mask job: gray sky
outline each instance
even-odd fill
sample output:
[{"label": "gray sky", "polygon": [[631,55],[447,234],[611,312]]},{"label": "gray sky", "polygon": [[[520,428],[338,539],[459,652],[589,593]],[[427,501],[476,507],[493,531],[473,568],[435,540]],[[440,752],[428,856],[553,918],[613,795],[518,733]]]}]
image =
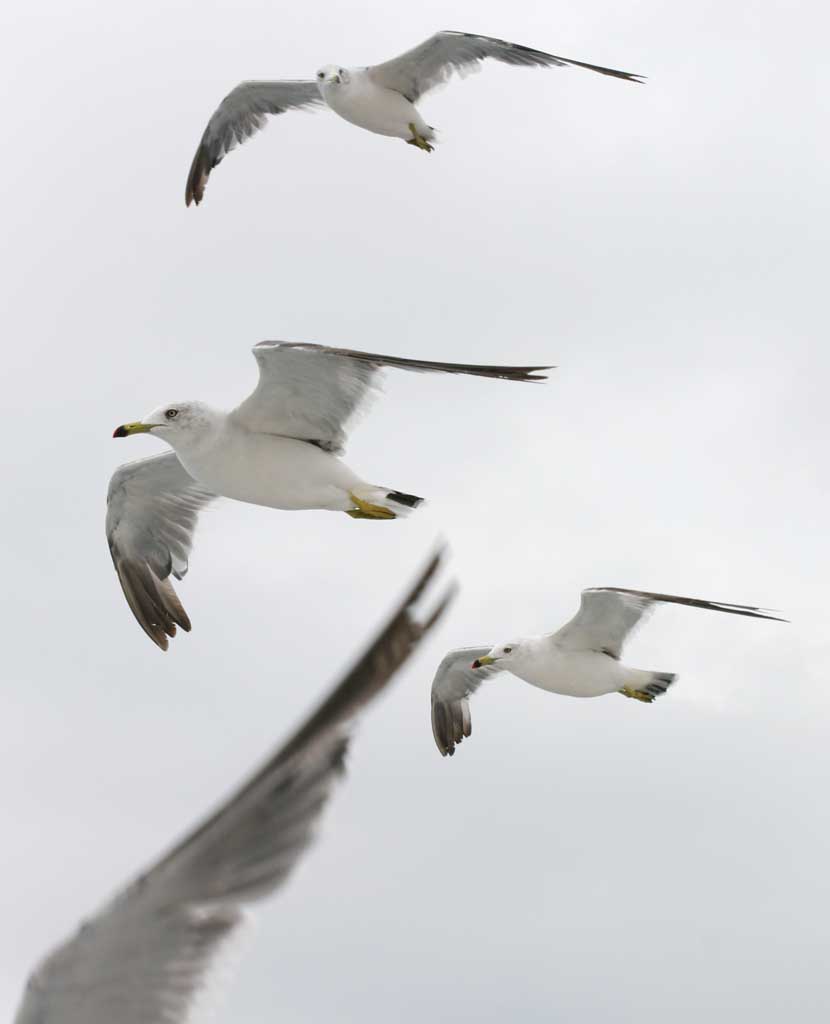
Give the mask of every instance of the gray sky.
[{"label": "gray sky", "polygon": [[[439,528],[451,539],[463,592],[453,614],[364,724],[320,843],[283,893],[263,910],[219,1019],[237,1024],[395,1021],[654,1022],[825,1020],[829,836],[826,799],[828,715],[826,219],[827,11],[816,3],[524,2],[319,3],[286,11],[277,3],[31,3],[0,13],[0,71],[9,97],[0,181],[4,224],[3,525],[4,680],[0,698],[0,793],[4,841],[0,849],[0,1016],[10,1018],[33,962],[207,809],[291,727],[375,627]],[[409,523],[371,524],[325,513],[284,513],[226,502],[204,516],[182,595],[195,627],[163,656],[143,636],[122,600],[102,532],[107,478],[118,463],[162,449],[152,438],[112,442],[111,429],[167,400],[195,398],[233,405],[255,381],[250,345],[263,338],[320,341],[425,358],[557,363],[546,386],[389,374],[386,395],[356,431],[347,459],[363,476],[431,499]],[[185,173],[209,113],[241,78],[308,77],[323,63],[368,64],[397,54],[441,27],[481,32],[650,76],[642,88],[576,70],[524,71],[493,66],[421,103],[441,137],[433,156],[351,127],[328,112],[284,116],[218,167],[199,210],[184,208]],[[443,650],[556,627],[590,584],[632,586],[785,609],[791,626],[663,609],[628,649],[629,663],[681,674],[671,694],[650,708],[625,700],[569,701],[502,679],[474,700],[474,735],[450,762],[436,754],[428,724],[428,686]]]}]

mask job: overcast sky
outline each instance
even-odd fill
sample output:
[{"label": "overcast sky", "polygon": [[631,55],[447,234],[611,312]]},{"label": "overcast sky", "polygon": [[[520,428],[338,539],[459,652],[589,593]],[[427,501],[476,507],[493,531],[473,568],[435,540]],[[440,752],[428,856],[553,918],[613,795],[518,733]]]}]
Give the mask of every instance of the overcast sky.
[{"label": "overcast sky", "polygon": [[[451,541],[463,592],[452,613],[364,723],[320,841],[283,892],[262,910],[218,1019],[229,1024],[424,1021],[688,1024],[702,1020],[825,1021],[830,837],[826,794],[830,724],[827,557],[827,11],[819,3],[479,2],[229,2],[47,3],[7,4],[0,16],[0,70],[7,99],[2,165],[4,334],[3,681],[0,691],[0,1018],[10,1019],[33,963],[202,814],[286,733],[374,630],[440,529]],[[256,380],[249,346],[264,338],[325,342],[428,359],[558,364],[544,386],[388,374],[385,396],[354,433],[347,460],[362,476],[431,499],[411,521],[386,524],[222,503],[202,518],[188,578],[179,588],[195,627],[161,655],[133,622],[113,573],[102,528],[107,480],[118,463],[163,449],[157,438],[111,441],[112,428],[172,399],[197,398],[233,406]],[[327,112],[283,116],[216,169],[201,208],[184,208],[185,174],[209,114],[242,78],[310,77],[322,63],[365,64],[389,58],[443,27],[475,31],[650,76],[642,87],[576,70],[530,71],[494,66],[421,102],[441,141],[434,155],[356,129]],[[439,757],[429,730],[428,685],[444,650],[557,628],[592,584],[637,587],[784,609],[790,626],[675,608],[660,610],[626,651],[629,664],[680,673],[678,685],[653,707],[612,697],[584,702],[551,696],[504,677],[473,702],[474,735],[451,760]]]}]

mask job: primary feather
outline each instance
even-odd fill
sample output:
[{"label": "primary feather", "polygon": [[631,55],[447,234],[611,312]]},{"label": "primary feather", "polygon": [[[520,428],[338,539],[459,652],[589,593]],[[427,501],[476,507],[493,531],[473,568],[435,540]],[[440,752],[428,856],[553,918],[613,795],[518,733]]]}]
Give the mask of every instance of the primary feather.
[{"label": "primary feather", "polygon": [[438,554],[425,568],[378,635],[317,710],[258,771],[198,827],[79,929],[78,933],[50,954],[31,976],[14,1024],[181,1024],[210,973],[219,951],[242,920],[245,906],[267,896],[282,885],[311,840],[323,808],[341,771],[349,739],[349,727],[355,717],[389,682],[443,613],[453,595],[450,591],[428,615],[419,615],[414,607],[437,574],[442,558]]}]

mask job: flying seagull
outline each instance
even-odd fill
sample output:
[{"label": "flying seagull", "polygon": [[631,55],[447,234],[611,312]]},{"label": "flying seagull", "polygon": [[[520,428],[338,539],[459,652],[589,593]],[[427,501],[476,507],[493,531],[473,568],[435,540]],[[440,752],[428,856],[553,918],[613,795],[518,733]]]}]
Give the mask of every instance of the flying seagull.
[{"label": "flying seagull", "polygon": [[260,377],[255,391],[229,414],[194,400],[161,405],[142,420],[117,427],[115,437],[151,432],[166,441],[175,451],[119,466],[111,479],[107,502],[106,533],[113,562],[127,602],[146,634],[164,651],[178,626],[189,632],[191,624],[169,580],[185,576],[198,512],[218,495],[283,510],[322,509],[345,512],[354,519],[389,520],[420,505],[421,497],[366,483],[338,458],[345,446],[347,421],[369,398],[381,369],[388,366],[414,371],[463,374],[517,381],[537,381],[547,379],[538,372],[551,367],[484,366],[415,360],[301,343],[263,342],[253,347]]},{"label": "flying seagull", "polygon": [[440,568],[440,553],[431,561],[377,637],[319,707],[290,738],[229,800],[80,928],[75,935],[48,955],[30,978],[14,1024],[177,1024],[186,1020],[203,986],[209,981],[218,952],[245,918],[247,905],[265,898],[281,886],[308,846],[336,780],[342,773],[353,719],[383,690],[453,600],[450,589],[430,612],[416,613],[415,607]]},{"label": "flying seagull", "polygon": [[483,681],[505,670],[542,690],[574,697],[594,697],[615,693],[650,704],[676,680],[676,674],[628,668],[620,662],[623,647],[629,634],[652,610],[656,603],[672,603],[756,618],[786,621],[761,608],[619,588],[589,588],[582,592],[580,608],[574,618],[555,633],[518,639],[493,647],[460,648],[449,652],[440,663],[432,685],[431,698],[433,735],[441,755],[452,755],[456,745],[471,734],[469,697]]},{"label": "flying seagull", "polygon": [[423,119],[414,105],[425,93],[451,79],[452,74],[473,71],[488,57],[508,65],[548,67],[574,66],[633,82],[642,82],[641,76],[566,58],[490,37],[455,31],[441,31],[400,56],[375,66],[350,68],[329,64],[317,71],[315,80],[245,81],[227,95],[209,121],[192,162],[186,185],[186,204],[201,202],[210,173],[229,151],[264,127],[268,114],[327,106],[346,121],[377,134],[400,138],[423,151],[432,152],[436,132]]}]

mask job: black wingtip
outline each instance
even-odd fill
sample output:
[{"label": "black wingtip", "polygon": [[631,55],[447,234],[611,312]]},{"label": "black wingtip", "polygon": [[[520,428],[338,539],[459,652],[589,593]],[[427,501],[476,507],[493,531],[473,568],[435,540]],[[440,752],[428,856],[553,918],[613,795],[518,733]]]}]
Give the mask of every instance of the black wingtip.
[{"label": "black wingtip", "polygon": [[770,609],[757,606],[751,606],[727,602],[696,598],[692,598],[656,592],[643,591],[611,586],[587,588],[591,591],[605,591],[629,595],[649,601],[717,611],[741,616],[790,623],[789,619],[771,613],[777,609]]}]

